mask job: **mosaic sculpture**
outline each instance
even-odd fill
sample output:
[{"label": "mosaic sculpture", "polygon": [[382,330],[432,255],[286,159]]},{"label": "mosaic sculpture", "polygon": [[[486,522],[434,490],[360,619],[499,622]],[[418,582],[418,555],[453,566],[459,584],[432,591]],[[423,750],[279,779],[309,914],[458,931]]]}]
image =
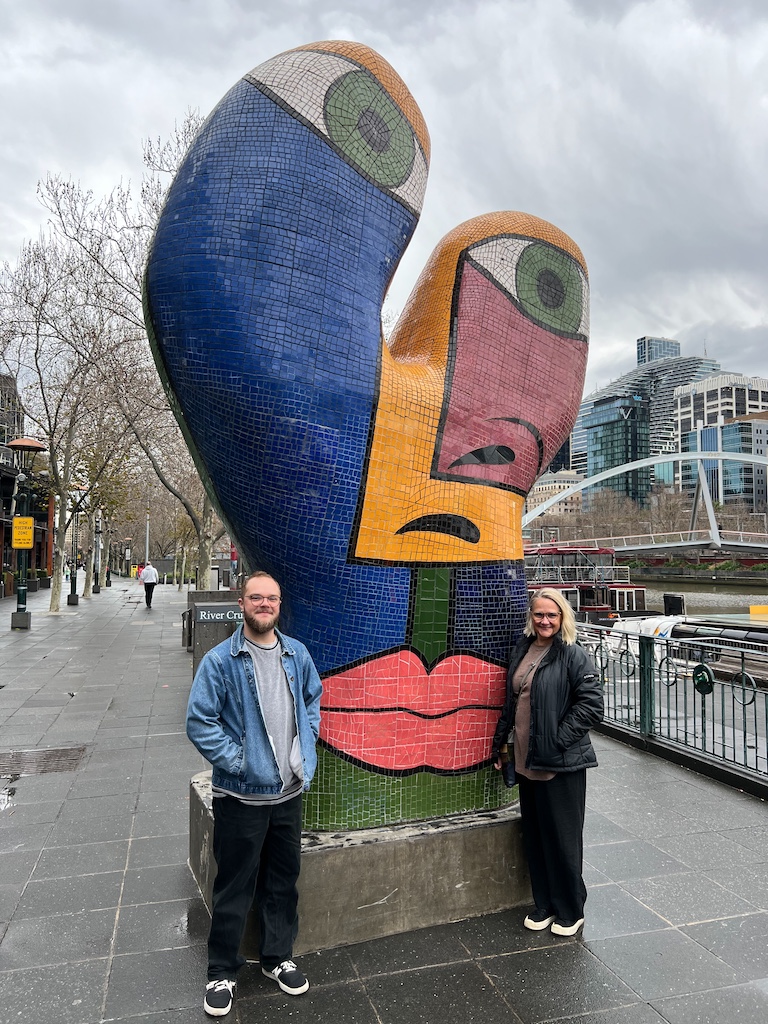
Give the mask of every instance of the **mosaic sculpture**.
[{"label": "mosaic sculpture", "polygon": [[175,178],[153,242],[145,279],[145,316],[156,362],[199,469],[248,567],[267,569],[283,584],[282,625],[309,646],[324,681],[320,766],[306,809],[311,828],[356,828],[498,806],[511,798],[489,763],[490,739],[503,698],[508,653],[522,626],[526,597],[520,520],[526,494],[570,432],[580,402],[587,355],[588,289],[584,258],[569,237],[547,222],[516,212],[493,213],[461,224],[441,241],[422,274],[388,344],[381,339],[380,312],[386,290],[418,221],[427,179],[429,139],[420,111],[401,79],[379,55],[361,44],[323,41],[281,54],[256,68],[229,92],[205,122]]}]

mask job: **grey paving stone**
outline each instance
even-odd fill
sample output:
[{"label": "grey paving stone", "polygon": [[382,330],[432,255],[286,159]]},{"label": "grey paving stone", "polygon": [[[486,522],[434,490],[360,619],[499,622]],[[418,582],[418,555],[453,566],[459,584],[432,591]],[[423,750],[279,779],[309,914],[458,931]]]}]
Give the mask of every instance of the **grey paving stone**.
[{"label": "grey paving stone", "polygon": [[[690,868],[699,871],[720,867],[725,864],[738,865],[765,862],[768,858],[768,849],[764,846],[758,850],[744,846],[730,837],[733,833],[700,832],[688,835],[665,837],[654,841],[658,847],[684,863]],[[768,845],[768,829],[766,829],[765,841]]]},{"label": "grey paving stone", "polygon": [[467,950],[470,956],[477,959],[501,954],[551,946],[564,941],[553,936],[549,931],[533,932],[524,928],[523,921],[530,907],[520,907],[511,910],[454,923],[443,927],[446,932],[453,935]]},{"label": "grey paving stone", "polygon": [[8,927],[2,946],[2,962],[4,971],[66,963],[87,961],[107,957],[110,951],[116,916],[116,909],[97,911],[90,911],[60,916],[49,916],[15,920]]},{"label": "grey paving stone", "polygon": [[669,1024],[721,1024],[732,1021],[768,1021],[768,978],[760,982],[723,988],[690,996],[670,998],[658,1001],[654,1003]]},{"label": "grey paving stone", "polygon": [[131,840],[128,867],[132,870],[169,864],[186,865],[189,854],[189,836],[187,832],[176,835]]},{"label": "grey paving stone", "polygon": [[15,912],[25,884],[22,880],[14,883],[0,883],[0,921],[9,922]]},{"label": "grey paving stone", "polygon": [[138,953],[184,947],[207,942],[210,925],[210,917],[201,897],[173,900],[121,907],[115,941],[115,954]]},{"label": "grey paving stone", "polygon": [[32,1021],[37,1024],[88,1024],[102,1020],[102,1004],[109,964],[108,959],[95,959],[79,963],[4,972],[0,972],[0,999],[5,1019],[9,1021]]},{"label": "grey paving stone", "polygon": [[199,892],[196,881],[186,864],[143,867],[138,870],[128,870],[125,874],[121,901],[123,905],[154,902],[164,900],[177,900],[196,897]]},{"label": "grey paving stone", "polygon": [[498,979],[489,975],[487,965],[483,971],[473,963],[463,963],[408,971],[365,979],[365,990],[382,1024],[400,1024],[404,1021],[438,1021],[442,1024],[486,1024],[490,1020],[504,1024],[519,1024],[519,1019],[526,1020],[517,1007],[518,1000],[504,999],[503,986],[497,984]]},{"label": "grey paving stone", "polygon": [[768,825],[757,825],[748,827],[722,831],[724,836],[745,847],[750,850],[764,854],[768,859]]},{"label": "grey paving stone", "polygon": [[10,852],[0,853],[0,884],[8,884],[13,885],[26,883],[33,871],[40,855],[39,851],[35,849],[27,850],[14,850]]},{"label": "grey paving stone", "polygon": [[158,811],[137,813],[134,817],[133,835],[135,838],[174,835],[188,828],[189,816],[188,806],[166,811]]},{"label": "grey paving stone", "polygon": [[620,881],[688,871],[687,865],[664,853],[651,843],[641,840],[634,840],[597,845],[591,845],[585,853],[585,860],[614,881]]},{"label": "grey paving stone", "polygon": [[110,817],[98,819],[83,819],[55,824],[51,831],[47,846],[69,846],[94,842],[103,842],[130,838],[132,826],[132,818],[126,817]]},{"label": "grey paving stone", "polygon": [[59,822],[64,823],[94,818],[130,816],[136,808],[137,798],[136,793],[128,792],[114,795],[100,796],[92,796],[88,799],[75,799],[69,800],[59,816]]},{"label": "grey paving stone", "polygon": [[125,954],[113,958],[105,1012],[105,1018],[117,1018],[187,1008],[196,1010],[203,1019],[202,1002],[204,996],[207,965],[207,953],[205,945],[195,944],[182,949]]},{"label": "grey paving stone", "polygon": [[636,899],[622,887],[617,884],[612,883],[589,888],[585,910],[584,939],[589,941],[623,935],[655,931],[669,927],[670,923]]},{"label": "grey paving stone", "polygon": [[483,969],[525,1024],[566,1016],[624,1007],[639,1001],[636,994],[579,942],[571,942],[546,949],[533,950],[483,961]]},{"label": "grey paving stone", "polygon": [[103,777],[92,778],[84,777],[83,773],[79,773],[77,778],[68,794],[68,800],[76,800],[89,799],[93,797],[112,796],[124,793],[138,794],[141,782],[141,775],[117,777],[113,774]]},{"label": "grey paving stone", "polygon": [[623,887],[648,907],[675,925],[688,924],[731,916],[753,913],[757,905],[746,901],[702,873],[690,872],[683,874],[677,874],[623,882]]},{"label": "grey paving stone", "polygon": [[768,979],[768,914],[764,912],[745,917],[741,917],[695,925],[682,929],[685,934],[739,972],[741,976],[753,980]]},{"label": "grey paving stone", "polygon": [[85,910],[94,910],[114,907],[118,906],[123,877],[122,871],[73,876],[29,882],[19,902],[14,919],[76,913]]},{"label": "grey paving stone", "polygon": [[616,1009],[576,1016],[570,1016],[562,1018],[556,1018],[558,1024],[668,1024],[667,1019],[646,1003],[637,1003],[632,1005],[620,1007]]},{"label": "grey paving stone", "polygon": [[0,812],[0,831],[7,829],[15,830],[27,826],[55,822],[63,807],[64,801],[63,797],[57,800],[41,801],[30,803],[16,803],[12,797]]},{"label": "grey paving stone", "polygon": [[643,934],[620,936],[588,943],[590,951],[644,1000],[652,1001],[675,995],[684,995],[735,984],[741,980],[737,972],[682,933],[674,929]]},{"label": "grey paving stone", "polygon": [[97,843],[82,844],[44,849],[40,855],[31,877],[36,881],[78,875],[87,875],[104,872],[121,871],[125,868],[129,845],[128,840]]},{"label": "grey paving stone", "polygon": [[592,845],[598,845],[611,842],[629,841],[635,838],[632,833],[618,825],[603,814],[592,810],[588,810],[585,817],[584,839],[585,849]]},{"label": "grey paving stone", "polygon": [[405,934],[389,936],[348,947],[348,954],[360,976],[364,977],[411,969],[417,964],[421,967],[466,961],[468,957],[467,949],[459,939],[455,929],[443,927],[423,929]]}]

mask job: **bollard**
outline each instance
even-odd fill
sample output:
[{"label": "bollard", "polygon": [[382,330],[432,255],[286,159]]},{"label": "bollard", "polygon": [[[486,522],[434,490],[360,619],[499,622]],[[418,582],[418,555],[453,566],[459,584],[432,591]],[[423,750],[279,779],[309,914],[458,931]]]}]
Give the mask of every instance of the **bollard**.
[{"label": "bollard", "polygon": [[655,716],[654,695],[654,638],[641,635],[639,639],[639,647],[640,707],[640,732],[643,737],[650,737],[654,735],[654,720]]}]

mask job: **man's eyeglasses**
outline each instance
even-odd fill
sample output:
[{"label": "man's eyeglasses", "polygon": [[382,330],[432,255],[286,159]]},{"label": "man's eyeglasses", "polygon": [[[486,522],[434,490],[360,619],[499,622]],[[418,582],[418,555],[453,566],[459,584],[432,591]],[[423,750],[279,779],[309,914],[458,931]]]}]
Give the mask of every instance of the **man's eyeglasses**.
[{"label": "man's eyeglasses", "polygon": [[269,596],[257,595],[248,595],[247,600],[255,604],[259,604],[266,602],[273,606],[278,605],[281,601],[281,597],[274,595]]},{"label": "man's eyeglasses", "polygon": [[538,621],[544,620],[555,621],[562,616],[560,612],[552,613],[547,613],[535,612],[531,614],[533,618]]}]

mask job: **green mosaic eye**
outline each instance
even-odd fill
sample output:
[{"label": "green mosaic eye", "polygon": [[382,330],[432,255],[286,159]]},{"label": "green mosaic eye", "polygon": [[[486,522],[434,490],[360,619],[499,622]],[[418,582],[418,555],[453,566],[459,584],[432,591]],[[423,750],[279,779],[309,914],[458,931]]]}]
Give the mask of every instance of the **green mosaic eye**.
[{"label": "green mosaic eye", "polygon": [[517,263],[515,284],[518,300],[524,312],[533,319],[544,325],[566,333],[578,333],[582,320],[584,297],[583,282],[575,261],[562,251],[544,244],[533,243],[524,250]]},{"label": "green mosaic eye", "polygon": [[415,155],[415,139],[410,123],[382,87],[367,72],[353,71],[336,80],[327,91],[324,106],[324,115],[329,136],[345,158],[381,187],[396,188],[406,181],[411,171]]}]

